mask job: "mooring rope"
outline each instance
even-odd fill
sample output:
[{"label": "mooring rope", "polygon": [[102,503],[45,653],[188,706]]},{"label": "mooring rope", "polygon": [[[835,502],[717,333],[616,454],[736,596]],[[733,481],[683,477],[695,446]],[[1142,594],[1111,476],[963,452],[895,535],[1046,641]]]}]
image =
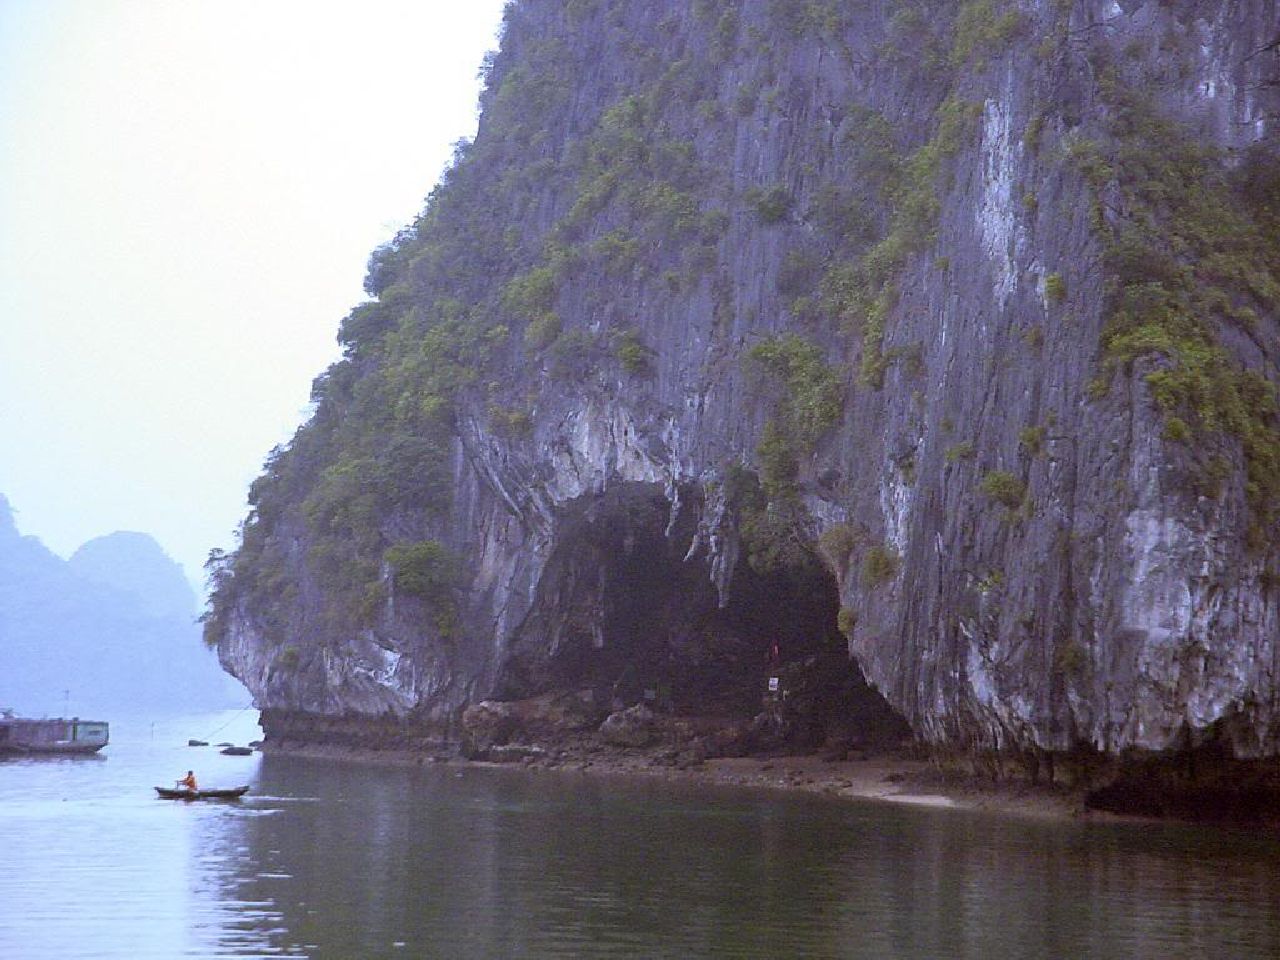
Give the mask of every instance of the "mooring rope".
[{"label": "mooring rope", "polygon": [[212,741],[213,737],[237,720],[245,712],[254,706],[253,702],[251,699],[246,706],[238,711],[222,725],[204,738],[207,741]]}]

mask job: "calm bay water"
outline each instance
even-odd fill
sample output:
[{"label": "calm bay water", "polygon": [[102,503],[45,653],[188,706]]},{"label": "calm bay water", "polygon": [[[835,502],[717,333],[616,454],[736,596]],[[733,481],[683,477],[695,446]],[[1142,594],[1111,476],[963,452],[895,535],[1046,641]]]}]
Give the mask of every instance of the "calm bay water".
[{"label": "calm bay water", "polygon": [[[275,757],[234,758],[184,746],[188,736],[245,741],[258,735],[251,714],[113,726],[113,742],[97,760],[0,761],[0,959],[208,957],[413,958],[975,958],[1272,958],[1280,956],[1280,840],[1274,836],[1176,826],[1048,824],[960,812],[559,773],[441,767],[410,769]],[[152,785],[168,785],[191,766],[206,786],[252,785],[251,796],[235,806],[153,800]]]}]

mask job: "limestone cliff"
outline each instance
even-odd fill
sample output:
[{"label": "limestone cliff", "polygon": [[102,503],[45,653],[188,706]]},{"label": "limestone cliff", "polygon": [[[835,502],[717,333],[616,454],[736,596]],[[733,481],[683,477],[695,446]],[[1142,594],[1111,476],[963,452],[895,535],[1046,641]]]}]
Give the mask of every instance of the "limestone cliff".
[{"label": "limestone cliff", "polygon": [[922,739],[969,748],[1165,749],[1212,737],[1248,757],[1280,753],[1276,522],[1280,480],[1276,404],[1280,271],[1280,20],[1274,0],[902,0],[521,0],[508,6],[501,49],[488,64],[480,127],[415,223],[371,258],[366,302],[343,321],[344,358],[315,382],[316,413],[255,484],[239,550],[216,561],[207,636],[265,709],[314,718],[398,716],[444,726],[467,704],[570,691],[628,700],[627,688],[659,690],[679,709],[752,712],[770,663],[822,665],[843,648]]}]

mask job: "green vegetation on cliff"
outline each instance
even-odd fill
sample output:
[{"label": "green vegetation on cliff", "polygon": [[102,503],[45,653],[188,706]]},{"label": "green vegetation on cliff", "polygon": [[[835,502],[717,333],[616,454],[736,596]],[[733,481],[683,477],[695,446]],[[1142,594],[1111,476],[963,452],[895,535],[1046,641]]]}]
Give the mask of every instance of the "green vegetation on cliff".
[{"label": "green vegetation on cliff", "polygon": [[[844,638],[922,731],[966,744],[1107,742],[1139,726],[1121,705],[1144,696],[1130,686],[1098,699],[1100,662],[1149,662],[1148,640],[1172,628],[1083,584],[1125,590],[1139,549],[1165,596],[1203,589],[1179,545],[1123,538],[1139,488],[1220,563],[1196,610],[1254,610],[1258,577],[1241,547],[1247,502],[1255,544],[1267,548],[1280,498],[1276,381],[1280,205],[1275,158],[1261,147],[1226,151],[1209,141],[1243,143],[1250,133],[1196,109],[1197,36],[1216,37],[1214,71],[1237,42],[1162,3],[1094,22],[1080,3],[944,2],[521,0],[508,6],[503,48],[487,65],[481,124],[415,222],[370,258],[367,301],[342,322],[343,359],[315,381],[315,414],[255,481],[238,551],[214,560],[210,639],[251,638],[268,662],[304,675],[359,648],[395,652],[422,679],[424,709],[454,710],[475,694],[546,691],[554,678],[600,677],[632,657],[750,673],[755,641],[781,618],[777,596],[814,598],[815,635]],[[754,605],[750,632],[716,614],[646,620],[657,596],[678,602],[713,584],[719,603]],[[1189,651],[1243,627],[1212,615],[1180,626]],[[1195,668],[1234,691],[1218,649]],[[1114,63],[1148,65],[1163,85],[1142,83]],[[1160,60],[1176,39],[1189,66]],[[1140,36],[1145,17],[1164,25],[1164,37]]]},{"label": "green vegetation on cliff", "polygon": [[793,437],[801,451],[808,452],[821,435],[832,428],[839,421],[843,398],[839,371],[826,363],[819,347],[794,334],[765,339],[748,352],[748,360],[765,376],[782,386],[782,394],[778,402],[778,414],[783,428]]},{"label": "green vegetation on cliff", "polygon": [[[1202,475],[1217,468],[1224,442],[1242,451],[1247,495],[1254,514],[1250,537],[1260,547],[1280,508],[1280,420],[1275,387],[1258,368],[1259,357],[1244,363],[1223,345],[1225,329],[1255,339],[1260,315],[1280,309],[1280,164],[1272,155],[1253,150],[1239,162],[1196,138],[1190,130],[1162,116],[1151,101],[1125,85],[1112,67],[1103,65],[1102,88],[1113,109],[1106,139],[1072,138],[1066,153],[1095,189],[1095,224],[1104,237],[1110,311],[1102,342],[1106,375],[1144,360],[1144,380],[1166,417],[1165,439],[1186,444],[1200,437],[1196,468]],[[1106,199],[1109,190],[1118,190],[1123,202]]]}]

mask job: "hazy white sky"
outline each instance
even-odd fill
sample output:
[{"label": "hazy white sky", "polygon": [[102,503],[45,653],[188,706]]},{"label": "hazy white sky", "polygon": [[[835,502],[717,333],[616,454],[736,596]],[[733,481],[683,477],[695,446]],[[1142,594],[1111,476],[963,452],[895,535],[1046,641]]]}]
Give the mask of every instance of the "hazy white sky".
[{"label": "hazy white sky", "polygon": [[339,354],[334,339],[339,321],[359,299],[367,255],[417,214],[458,138],[474,135],[480,59],[495,44],[504,0],[0,0],[0,489],[15,509],[19,528],[65,556],[91,537],[122,529],[150,532],[196,581],[210,547],[231,547],[247,489],[271,446],[288,439],[304,416],[311,379]]}]

